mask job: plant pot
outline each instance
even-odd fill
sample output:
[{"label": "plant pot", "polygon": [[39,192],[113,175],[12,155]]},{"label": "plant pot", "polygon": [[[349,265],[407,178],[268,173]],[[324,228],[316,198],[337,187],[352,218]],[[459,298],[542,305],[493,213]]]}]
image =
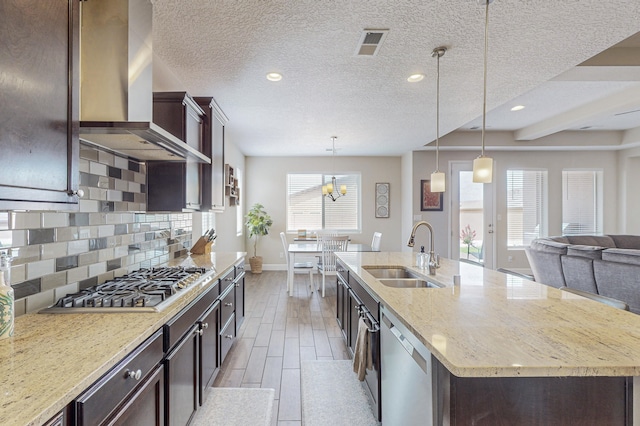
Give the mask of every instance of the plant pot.
[{"label": "plant pot", "polygon": [[250,257],[249,260],[251,271],[252,273],[257,274],[262,272],[262,268],[263,260],[262,256],[256,256],[254,257]]}]

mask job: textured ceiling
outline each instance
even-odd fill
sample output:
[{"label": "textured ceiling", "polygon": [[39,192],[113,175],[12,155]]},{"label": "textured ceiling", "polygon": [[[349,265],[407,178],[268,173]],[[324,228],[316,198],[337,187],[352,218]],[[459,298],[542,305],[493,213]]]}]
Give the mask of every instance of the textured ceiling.
[{"label": "textured ceiling", "polygon": [[[449,49],[440,62],[441,79],[440,122],[441,134],[478,125],[482,109],[482,74],[484,38],[484,8],[474,0],[189,0],[154,0],[154,56],[177,76],[171,87],[166,83],[162,90],[186,90],[195,96],[213,96],[229,118],[227,136],[247,155],[327,155],[331,135],[339,136],[336,145],[341,155],[401,155],[435,140],[435,82],[436,60],[430,56],[433,48],[443,45]],[[490,5],[489,30],[488,110],[487,123],[492,130],[519,130],[620,92],[638,94],[639,64],[626,64],[633,72],[623,78],[568,76],[582,62],[640,31],[640,2],[636,0],[496,0]],[[356,48],[364,29],[389,29],[388,34],[376,57],[356,56]],[[506,108],[513,99],[530,104],[516,117]],[[419,83],[407,83],[408,75],[422,71],[427,77]],[[265,75],[273,70],[283,74],[282,81],[267,82]],[[636,53],[640,45],[630,41],[623,48]],[[616,128],[631,128],[619,120]],[[596,64],[593,69],[610,69]]]}]

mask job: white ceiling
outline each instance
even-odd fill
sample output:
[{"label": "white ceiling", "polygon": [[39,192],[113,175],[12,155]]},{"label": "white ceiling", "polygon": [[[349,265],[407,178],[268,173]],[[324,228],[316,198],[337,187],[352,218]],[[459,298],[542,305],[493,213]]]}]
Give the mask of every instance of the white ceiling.
[{"label": "white ceiling", "polygon": [[[481,125],[484,30],[484,7],[472,0],[154,0],[154,58],[173,71],[177,80],[172,90],[186,90],[195,96],[213,96],[228,117],[227,135],[246,156],[326,155],[334,134],[339,155],[400,155],[434,141],[436,130],[436,60],[430,56],[435,47],[446,46],[448,50],[441,60],[440,136],[459,129],[463,131]],[[628,131],[640,125],[640,111],[640,37],[636,36],[601,54],[597,55],[640,31],[640,0],[496,0],[490,5],[487,119],[488,130],[514,131],[515,138],[534,145],[536,138],[562,131],[592,126],[592,130]],[[377,56],[364,57],[355,54],[364,29],[389,29]],[[422,71],[427,77],[418,83],[407,83],[408,75]],[[274,83],[266,80],[267,72],[282,72],[283,80]],[[515,104],[527,105],[525,109],[514,113],[509,110]]]}]

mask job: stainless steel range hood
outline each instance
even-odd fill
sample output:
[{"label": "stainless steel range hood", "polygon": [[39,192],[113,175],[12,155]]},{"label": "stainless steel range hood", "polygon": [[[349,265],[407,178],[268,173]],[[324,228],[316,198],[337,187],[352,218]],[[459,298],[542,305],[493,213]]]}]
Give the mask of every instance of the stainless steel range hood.
[{"label": "stainless steel range hood", "polygon": [[153,123],[152,6],[150,0],[90,0],[81,2],[81,68],[80,139],[139,160],[158,160],[212,162],[209,158],[159,126]]}]

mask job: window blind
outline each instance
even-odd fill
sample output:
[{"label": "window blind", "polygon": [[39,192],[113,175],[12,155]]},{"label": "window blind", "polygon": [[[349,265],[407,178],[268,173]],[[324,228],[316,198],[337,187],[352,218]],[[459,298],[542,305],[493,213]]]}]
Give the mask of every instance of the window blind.
[{"label": "window blind", "polygon": [[287,230],[291,232],[301,229],[315,230],[322,229],[331,229],[343,232],[360,232],[360,174],[336,174],[337,185],[347,185],[347,195],[340,198],[335,202],[326,197],[322,196],[322,185],[331,182],[332,175],[328,175],[320,173],[308,174],[287,174]]},{"label": "window blind", "polygon": [[507,229],[508,247],[522,247],[527,246],[536,238],[546,235],[547,231],[546,219],[547,215],[547,170],[507,170]]},{"label": "window blind", "polygon": [[570,235],[591,234],[602,235],[602,221],[601,217],[602,205],[602,200],[600,186],[602,172],[594,170],[563,170],[562,175],[563,192],[562,215],[562,223],[563,235]]}]

